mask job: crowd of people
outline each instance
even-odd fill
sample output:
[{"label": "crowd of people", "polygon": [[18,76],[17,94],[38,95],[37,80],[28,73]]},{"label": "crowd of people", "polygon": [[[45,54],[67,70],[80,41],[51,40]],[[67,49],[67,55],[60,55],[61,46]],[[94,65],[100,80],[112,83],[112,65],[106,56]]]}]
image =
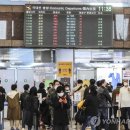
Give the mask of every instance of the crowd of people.
[{"label": "crowd of people", "polygon": [[[80,130],[85,130],[89,125],[91,128],[91,130],[100,130],[103,128],[106,130],[112,130],[110,124],[102,122],[103,118],[105,120],[111,118],[110,114],[113,114],[114,118],[117,118],[117,113],[119,109],[121,112],[121,120],[127,120],[130,116],[130,89],[127,82],[119,83],[117,84],[117,88],[113,90],[113,86],[107,83],[105,79],[96,82],[93,78],[92,80],[91,78],[89,86],[87,84],[83,84],[83,80],[78,80],[75,86],[71,89],[68,84],[64,84],[57,80],[54,80],[54,82],[49,84],[49,86],[46,90],[44,82],[39,83],[39,88],[34,87],[36,86],[31,87],[27,84],[23,85],[24,91],[21,95],[17,90],[17,84],[13,84],[11,87],[11,91],[6,94],[4,87],[0,86],[0,111],[4,110],[4,102],[7,101],[8,103],[7,118],[10,122],[10,130],[20,130],[20,123],[22,119],[21,127],[22,125],[22,130],[25,130],[25,125],[30,130],[31,130],[33,126],[35,130],[38,130],[39,128],[43,128],[55,130],[69,130],[68,126],[70,122],[71,116],[70,108],[73,108],[75,113],[78,113],[79,110],[84,108],[84,120],[79,123],[75,118],[75,124],[77,127],[78,123],[81,127]],[[84,101],[81,108],[77,108],[77,106],[80,101],[76,101],[72,100],[76,92],[80,93],[80,100]],[[101,123],[97,126],[91,122],[92,117],[97,117],[101,119]],[[129,130],[128,123],[124,123],[125,130]]]}]

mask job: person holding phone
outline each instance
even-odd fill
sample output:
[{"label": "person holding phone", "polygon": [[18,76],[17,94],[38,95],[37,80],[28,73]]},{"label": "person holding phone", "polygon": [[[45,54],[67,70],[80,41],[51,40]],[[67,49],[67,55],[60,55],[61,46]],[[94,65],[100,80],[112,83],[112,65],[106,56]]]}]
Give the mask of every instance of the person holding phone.
[{"label": "person holding phone", "polygon": [[52,129],[57,130],[68,130],[69,120],[69,116],[67,115],[67,111],[70,107],[71,102],[69,97],[65,92],[65,90],[63,86],[59,86],[56,91],[56,95],[53,99],[53,105],[52,105],[54,109],[54,113],[53,117],[54,115],[53,119],[54,118],[53,122],[54,128]]}]

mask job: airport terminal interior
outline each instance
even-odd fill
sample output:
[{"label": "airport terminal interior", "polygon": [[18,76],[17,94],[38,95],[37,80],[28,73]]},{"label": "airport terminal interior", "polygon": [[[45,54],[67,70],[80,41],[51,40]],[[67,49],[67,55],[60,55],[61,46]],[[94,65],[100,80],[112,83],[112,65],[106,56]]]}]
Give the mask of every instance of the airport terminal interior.
[{"label": "airport terminal interior", "polygon": [[[119,106],[121,99],[120,92],[116,94],[116,104],[118,116],[113,118],[119,120],[115,124],[111,123],[111,119],[114,114],[115,106],[113,99],[113,94],[118,87],[128,87],[128,92],[122,100],[126,103],[130,104],[130,94],[129,90],[130,84],[130,0],[54,0],[0,0],[0,126],[0,130],[130,130],[130,121],[122,123],[123,117],[123,111],[129,121],[130,117],[130,106],[125,107]],[[84,122],[77,121],[75,115],[82,109],[78,107],[78,103],[82,101],[87,102],[87,98],[83,100],[81,92],[83,86],[85,91],[89,87],[88,92],[91,96],[91,91],[93,91],[91,81],[95,80],[94,85],[98,96],[98,84],[100,81],[101,87],[104,85],[103,78],[108,86],[112,87],[110,91],[105,85],[105,88],[111,99],[110,105],[107,109],[108,115],[108,124],[103,122],[105,124],[100,123],[98,119],[96,123],[90,124],[96,119],[91,116],[86,117]],[[22,104],[21,94],[24,92],[24,85],[30,85],[30,95],[32,87],[39,89],[39,84],[44,83],[45,96],[36,94],[39,101],[39,116],[36,116],[36,123],[33,118],[32,126],[26,125],[24,129],[23,122],[24,124],[23,117],[27,114],[24,114],[24,108],[21,112],[21,119],[12,119],[8,117],[9,111],[9,101],[12,101],[15,96],[9,96],[12,91],[12,85],[17,86],[17,92],[19,92],[19,104]],[[61,108],[60,112],[62,111],[61,117],[57,116],[55,118],[55,114],[60,108],[55,109],[55,101],[49,104],[47,99],[50,96],[49,89],[55,88],[55,80],[60,83],[59,87],[55,89],[55,94],[58,94],[58,90],[64,92],[67,84],[69,87],[69,94],[67,93],[71,103],[68,109],[64,108],[64,104],[68,104],[68,100],[66,98],[61,104]],[[46,106],[48,111],[44,113],[50,112],[50,125],[46,124],[40,107],[43,102],[47,104]],[[62,117],[63,112],[67,113],[68,120],[69,124],[65,123],[64,116]],[[56,122],[63,119],[63,121],[57,125]],[[82,82],[81,88],[75,89]],[[2,100],[5,106],[1,109]],[[5,89],[5,92],[2,92],[1,87]],[[13,121],[14,126],[9,122]],[[17,126],[18,120],[21,122]],[[51,82],[53,86],[49,86]],[[64,87],[63,91],[60,87]],[[4,101],[3,101],[3,94],[5,99]],[[15,110],[11,112],[15,114]],[[122,96],[124,91],[122,89]],[[125,102],[125,98],[127,98],[127,101]],[[96,101],[94,100],[94,105]]]}]

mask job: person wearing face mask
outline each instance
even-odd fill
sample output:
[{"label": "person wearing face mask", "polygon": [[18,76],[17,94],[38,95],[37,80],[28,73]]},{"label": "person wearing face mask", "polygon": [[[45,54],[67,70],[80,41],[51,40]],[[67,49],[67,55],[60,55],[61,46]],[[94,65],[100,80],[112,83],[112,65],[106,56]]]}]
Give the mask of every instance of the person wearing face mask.
[{"label": "person wearing face mask", "polygon": [[[121,118],[126,121],[127,121],[127,117],[129,116],[130,118],[130,89],[128,85],[128,82],[126,81],[123,82],[124,86],[120,89],[119,100],[119,108],[121,108],[121,115],[122,117]],[[125,126],[125,130],[130,130],[128,128],[128,124],[125,123],[124,126]]]},{"label": "person wearing face mask", "polygon": [[53,85],[53,87],[48,90],[47,101],[49,105],[52,105],[52,100],[56,93],[57,87],[61,85],[60,84],[58,80],[54,80]]},{"label": "person wearing face mask", "polygon": [[[65,90],[66,94],[70,97],[70,85],[66,84],[65,86]],[[68,112],[69,120],[71,120],[71,110],[69,109],[66,111]],[[70,102],[71,104],[72,106],[72,102]]]},{"label": "person wearing face mask", "polygon": [[76,102],[74,98],[74,106],[75,104],[74,109],[74,111],[77,112],[77,106],[78,102],[80,102],[82,99],[83,101],[84,95],[84,93],[85,89],[83,85],[83,81],[79,79],[77,81],[77,85],[74,87],[72,91],[73,91],[72,94],[74,97],[75,99],[75,96],[78,92],[79,96],[79,101],[78,101],[76,99]]},{"label": "person wearing face mask", "polygon": [[83,100],[85,88],[83,86],[83,81],[79,79],[78,81],[77,79],[77,85],[78,86],[74,87],[73,92],[73,94],[78,92],[79,94],[80,92],[80,99]]},{"label": "person wearing face mask", "polygon": [[53,83],[52,89],[51,87],[48,91],[48,92],[46,100],[46,102],[49,106],[51,115],[51,126],[53,126],[53,115],[54,111],[52,106],[53,104],[53,99],[56,95],[56,91],[58,86],[60,86],[60,84],[58,80],[54,80]]},{"label": "person wearing face mask", "polygon": [[56,95],[53,99],[53,105],[52,105],[54,110],[53,121],[53,130],[68,130],[69,119],[67,113],[67,111],[70,107],[70,99],[68,95],[66,94],[63,86],[59,86],[56,91]]},{"label": "person wearing face mask", "polygon": [[69,96],[70,94],[70,87],[67,83],[65,86],[65,91]]}]

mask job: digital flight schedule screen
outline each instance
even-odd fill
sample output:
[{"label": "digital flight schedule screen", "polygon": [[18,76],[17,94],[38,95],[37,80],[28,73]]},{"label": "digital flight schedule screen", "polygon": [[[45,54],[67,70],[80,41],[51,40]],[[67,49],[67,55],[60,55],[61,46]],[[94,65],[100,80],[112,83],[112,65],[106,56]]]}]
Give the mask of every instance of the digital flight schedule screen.
[{"label": "digital flight schedule screen", "polygon": [[36,4],[27,4],[26,6],[25,4],[24,25],[24,43],[26,47],[38,47],[67,48],[101,48],[112,47],[112,40],[113,34],[112,25],[113,27],[112,20],[112,6],[101,6],[79,5],[66,5]]}]

